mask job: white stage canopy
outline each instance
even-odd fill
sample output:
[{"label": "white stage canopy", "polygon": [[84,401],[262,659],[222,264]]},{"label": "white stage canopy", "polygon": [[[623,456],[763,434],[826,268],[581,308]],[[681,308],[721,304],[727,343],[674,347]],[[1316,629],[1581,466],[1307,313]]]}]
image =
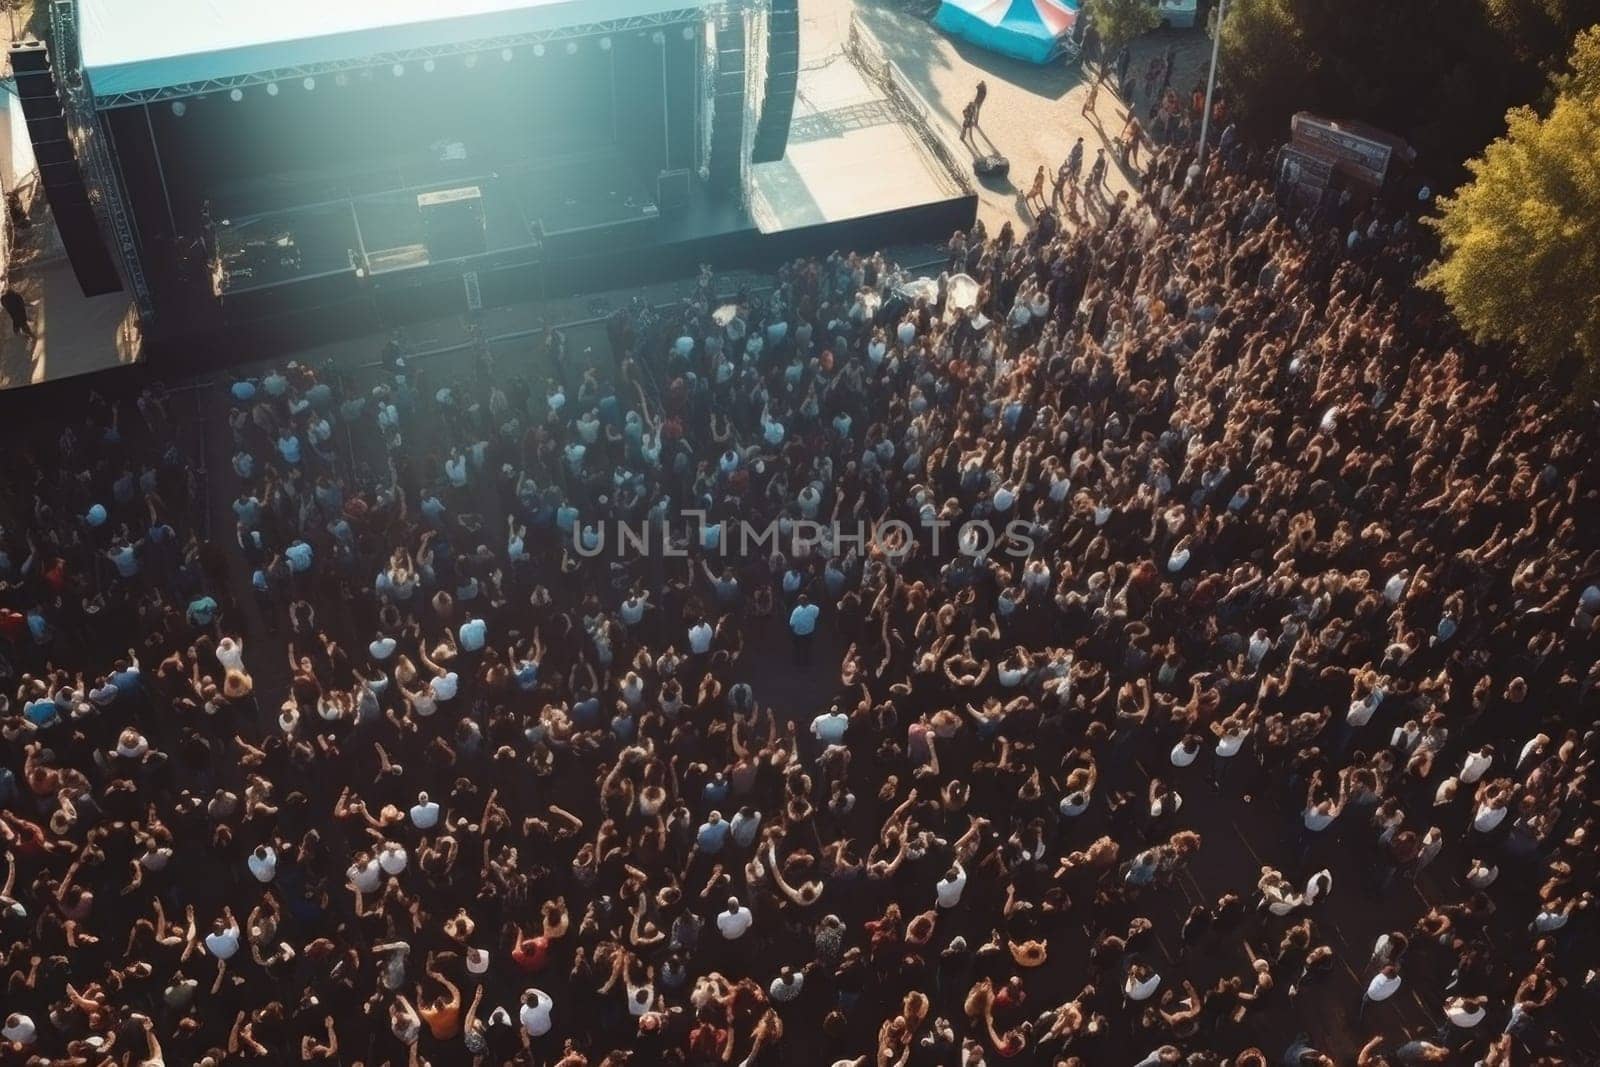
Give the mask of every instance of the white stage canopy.
[{"label": "white stage canopy", "polygon": [[269,0],[80,0],[78,17],[83,67],[95,98],[128,97],[210,82],[354,61],[429,48],[464,50],[478,41],[490,45],[505,39],[551,33],[571,27],[659,17],[701,6],[704,0]]}]

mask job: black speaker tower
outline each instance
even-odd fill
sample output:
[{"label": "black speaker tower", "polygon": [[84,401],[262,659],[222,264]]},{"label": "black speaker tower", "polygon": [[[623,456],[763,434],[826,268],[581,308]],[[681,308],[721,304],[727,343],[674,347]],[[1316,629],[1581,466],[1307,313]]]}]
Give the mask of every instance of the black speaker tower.
[{"label": "black speaker tower", "polygon": [[772,0],[768,18],[768,51],[762,110],[753,141],[752,162],[763,163],[781,160],[785,154],[796,97],[799,68],[799,33],[798,0]]},{"label": "black speaker tower", "polygon": [[744,126],[746,70],[745,65],[745,27],[742,13],[735,11],[723,15],[716,21],[715,36],[717,52],[711,139],[708,164],[709,184],[718,191],[737,192],[740,184],[742,147]]},{"label": "black speaker tower", "polygon": [[37,40],[12,43],[9,52],[19,97],[47,199],[69,261],[85,296],[93,296],[122,291],[122,282],[98,226],[83,177],[69,136],[46,44]]}]

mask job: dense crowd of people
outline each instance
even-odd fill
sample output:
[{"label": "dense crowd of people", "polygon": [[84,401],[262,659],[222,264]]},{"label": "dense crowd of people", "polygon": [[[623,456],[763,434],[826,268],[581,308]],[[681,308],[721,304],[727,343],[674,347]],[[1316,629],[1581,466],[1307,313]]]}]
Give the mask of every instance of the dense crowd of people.
[{"label": "dense crowd of people", "polygon": [[[3,1024],[0,1059],[28,1064],[767,1064],[1360,1064],[1585,1062],[1573,1019],[1595,1002],[1593,755],[1600,597],[1592,434],[1455,334],[1408,282],[1426,255],[1410,218],[1377,206],[1292,214],[1236,154],[1203,176],[1177,147],[1147,157],[1135,198],[1072,230],[1046,209],[1031,231],[957,234],[943,275],[921,286],[880,255],[789,263],[769,291],[719,298],[709,272],[681,309],[618,311],[608,328],[615,373],[582,367],[556,330],[539,343],[544,383],[478,358],[426,368],[391,344],[377,385],[296,362],[226,386],[228,470],[196,471],[162,393],[91,403],[8,470],[0,562]],[[1382,917],[1376,944],[1349,943],[1353,911]],[[1264,858],[1245,864],[1235,823],[1250,827]],[[624,529],[670,531],[641,548]]]}]

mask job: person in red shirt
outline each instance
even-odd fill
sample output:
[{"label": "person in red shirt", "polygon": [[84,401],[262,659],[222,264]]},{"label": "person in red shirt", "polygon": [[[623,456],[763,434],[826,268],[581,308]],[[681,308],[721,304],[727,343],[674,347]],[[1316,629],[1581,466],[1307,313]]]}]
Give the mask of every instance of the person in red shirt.
[{"label": "person in red shirt", "polygon": [[520,925],[515,926],[516,940],[511,951],[511,958],[520,970],[529,974],[537,973],[547,965],[551,944],[566,934],[569,924],[569,916],[563,898],[558,897],[555,901],[547,901],[541,909],[542,932],[536,936],[528,937]]},{"label": "person in red shirt", "polygon": [[18,643],[27,632],[27,621],[24,615],[10,608],[0,609],[0,638],[12,643]]}]

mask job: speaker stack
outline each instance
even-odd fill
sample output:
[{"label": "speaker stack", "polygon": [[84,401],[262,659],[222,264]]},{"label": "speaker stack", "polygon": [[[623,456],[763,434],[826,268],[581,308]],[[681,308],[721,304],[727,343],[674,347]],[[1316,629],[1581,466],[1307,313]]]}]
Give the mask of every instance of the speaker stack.
[{"label": "speaker stack", "polygon": [[798,0],[772,0],[768,21],[768,54],[762,108],[753,142],[752,163],[776,162],[784,157],[796,99],[799,68],[799,33]]},{"label": "speaker stack", "polygon": [[67,256],[84,295],[93,296],[122,291],[122,282],[98,226],[80,167],[74,154],[46,44],[37,40],[12,43],[9,52],[16,86],[45,193]]},{"label": "speaker stack", "polygon": [[725,192],[737,192],[740,184],[746,90],[745,28],[743,12],[733,11],[721,15],[716,22],[715,37],[717,47],[711,142],[708,161],[709,183],[712,188]]},{"label": "speaker stack", "polygon": [[691,198],[691,172],[687,169],[660,170],[657,180],[657,192],[656,203],[661,213],[678,212],[688,208]]},{"label": "speaker stack", "polygon": [[422,220],[425,244],[430,261],[439,262],[484,254],[487,250],[486,227],[481,191],[477,185],[428,192],[417,196],[417,207]]}]

